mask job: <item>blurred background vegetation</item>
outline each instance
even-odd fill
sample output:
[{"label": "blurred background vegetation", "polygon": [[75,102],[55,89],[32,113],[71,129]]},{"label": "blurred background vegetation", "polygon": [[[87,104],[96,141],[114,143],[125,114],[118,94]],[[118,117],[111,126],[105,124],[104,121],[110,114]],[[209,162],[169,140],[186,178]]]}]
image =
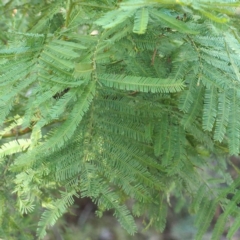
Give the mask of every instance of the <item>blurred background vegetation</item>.
[{"label": "blurred background vegetation", "polygon": [[[145,219],[140,218],[136,221],[138,226],[139,232],[133,236],[130,236],[120,225],[111,211],[105,213],[101,219],[97,217],[94,212],[97,208],[95,204],[88,198],[75,200],[75,205],[71,208],[70,213],[65,214],[63,218],[59,220],[57,225],[50,229],[44,240],[193,240],[197,230],[194,225],[194,215],[189,215],[188,208],[188,204],[183,201],[181,206],[176,204],[174,197],[170,197],[171,206],[169,206],[166,228],[163,233],[158,232],[150,226],[146,228],[143,225]],[[211,226],[209,230],[204,236],[203,240],[211,240],[212,232]],[[216,211],[212,224],[215,223],[221,211],[220,208]],[[240,240],[240,230],[234,236],[233,240]],[[226,240],[228,239],[224,236],[219,240]]]}]

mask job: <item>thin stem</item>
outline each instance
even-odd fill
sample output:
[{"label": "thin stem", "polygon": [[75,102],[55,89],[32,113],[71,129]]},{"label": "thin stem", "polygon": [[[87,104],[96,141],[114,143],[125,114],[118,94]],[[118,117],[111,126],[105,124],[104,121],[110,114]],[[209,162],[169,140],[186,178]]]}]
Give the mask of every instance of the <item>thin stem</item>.
[{"label": "thin stem", "polygon": [[65,23],[65,27],[67,28],[69,24],[69,21],[71,13],[73,9],[74,3],[73,5],[72,0],[69,0],[67,11],[66,19]]}]

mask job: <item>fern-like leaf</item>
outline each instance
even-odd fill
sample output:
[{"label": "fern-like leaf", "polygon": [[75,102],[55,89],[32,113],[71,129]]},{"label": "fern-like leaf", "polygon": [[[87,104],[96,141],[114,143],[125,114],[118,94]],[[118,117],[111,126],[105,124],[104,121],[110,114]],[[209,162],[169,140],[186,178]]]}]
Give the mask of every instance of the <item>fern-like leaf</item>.
[{"label": "fern-like leaf", "polygon": [[229,216],[234,215],[236,211],[237,212],[239,211],[239,207],[238,209],[237,205],[240,201],[240,192],[237,192],[232,199],[229,204],[228,203],[224,210],[224,211],[220,216],[218,219],[213,232],[211,240],[219,239],[224,231],[225,226]]},{"label": "fern-like leaf", "polygon": [[42,215],[40,221],[38,225],[37,234],[39,238],[43,238],[46,234],[46,228],[50,226],[53,226],[59,217],[62,216],[63,213],[66,212],[67,208],[73,204],[74,202],[73,196],[78,196],[75,191],[75,190],[70,191],[72,192],[62,192],[62,198],[51,204],[52,205],[48,207],[50,208],[46,210],[45,211]]},{"label": "fern-like leaf", "polygon": [[99,78],[100,82],[109,87],[130,91],[151,92],[155,93],[156,92],[161,92],[165,93],[176,92],[180,91],[184,88],[184,84],[182,80],[177,80],[177,81],[170,79],[161,79],[155,78],[130,76],[112,75],[100,75]]},{"label": "fern-like leaf", "polygon": [[195,222],[196,226],[198,227],[198,231],[195,238],[197,240],[201,240],[204,234],[207,230],[209,227],[213,217],[216,210],[217,205],[215,201],[208,199],[205,198],[203,202],[204,202]]},{"label": "fern-like leaf", "polygon": [[206,89],[205,94],[204,102],[203,115],[203,129],[206,130],[211,131],[213,127],[215,120],[217,112],[217,89],[213,87],[209,89]]},{"label": "fern-like leaf", "polygon": [[151,13],[152,16],[165,23],[169,27],[179,31],[180,32],[190,34],[198,34],[198,32],[192,29],[185,23],[181,21],[175,19],[174,17],[164,13],[163,11],[152,10]]},{"label": "fern-like leaf", "polygon": [[17,139],[19,140],[14,140],[10,142],[6,143],[1,146],[0,153],[0,157],[3,157],[8,155],[12,155],[12,154],[24,151],[30,146],[31,142],[31,140],[29,139]]},{"label": "fern-like leaf", "polygon": [[229,102],[228,92],[222,92],[218,94],[218,108],[216,121],[216,125],[214,135],[214,139],[220,142],[222,141],[224,137],[226,132],[226,128],[228,124],[229,118],[230,100]]},{"label": "fern-like leaf", "polygon": [[100,198],[98,200],[98,205],[106,209],[110,209],[112,208],[115,210],[114,215],[118,218],[121,225],[126,229],[129,234],[133,235],[137,230],[136,225],[133,218],[130,214],[129,210],[124,205],[120,205],[118,201],[118,198],[113,192],[109,191],[103,191]]},{"label": "fern-like leaf", "polygon": [[229,118],[229,122],[227,131],[227,135],[229,138],[228,142],[229,144],[229,148],[230,154],[236,155],[239,153],[240,143],[240,121],[239,117],[238,117],[240,113],[239,100],[238,94],[237,92],[233,90],[231,93],[232,93],[230,97],[230,103]]},{"label": "fern-like leaf", "polygon": [[133,9],[128,9],[124,10],[118,9],[120,10],[116,10],[109,12],[95,22],[97,24],[101,26],[103,26],[103,28],[112,28],[117,25],[123,22],[128,18],[132,16],[135,12],[137,10]]},{"label": "fern-like leaf", "polygon": [[139,34],[144,34],[147,28],[148,20],[148,9],[146,8],[142,8],[136,11],[138,12],[135,13],[135,17],[134,22],[133,32]]},{"label": "fern-like leaf", "polygon": [[52,142],[51,147],[49,144],[47,147],[48,149],[57,147],[60,148],[66,141],[70,139],[81,120],[84,114],[88,109],[94,95],[95,89],[95,83],[92,82],[83,89],[82,93],[79,98],[76,102],[74,108],[68,118],[63,124],[61,128],[62,128],[62,131],[58,131],[51,136]]}]

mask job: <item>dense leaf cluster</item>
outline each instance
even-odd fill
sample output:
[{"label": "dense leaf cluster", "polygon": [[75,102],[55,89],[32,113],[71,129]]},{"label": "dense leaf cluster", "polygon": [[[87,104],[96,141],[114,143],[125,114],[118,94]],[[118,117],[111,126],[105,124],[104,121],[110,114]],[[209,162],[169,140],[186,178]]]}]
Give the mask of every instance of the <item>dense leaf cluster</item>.
[{"label": "dense leaf cluster", "polygon": [[[200,240],[207,230],[218,206],[224,211],[215,225],[212,239],[219,239],[229,218],[233,216],[235,220],[228,232],[228,238],[232,237],[240,225],[239,203],[240,199],[240,178],[233,179],[226,171],[226,154],[238,155],[240,151],[240,60],[239,1],[200,1],[130,0],[122,1],[112,0],[80,1],[76,0],[38,1],[22,1],[12,0],[2,2],[0,6],[1,15],[0,22],[0,117],[2,145],[0,151],[1,176],[0,201],[0,220],[1,224],[0,237],[8,239],[21,231],[23,239],[35,233],[23,231],[24,227],[17,214],[10,216],[8,212],[15,212],[15,205],[20,214],[29,214],[41,206],[45,209],[38,223],[37,237],[44,238],[47,226],[52,226],[73,203],[75,197],[90,197],[99,207],[97,213],[100,217],[105,210],[111,209],[123,227],[132,235],[137,231],[133,216],[143,216],[159,230],[164,231],[169,199],[173,195],[180,201],[190,202],[189,212],[196,214],[196,225],[199,230],[195,238]],[[125,201],[133,198],[133,203],[130,208]],[[17,196],[16,200],[9,195],[13,192]],[[233,195],[232,200],[227,199],[228,193]]]}]

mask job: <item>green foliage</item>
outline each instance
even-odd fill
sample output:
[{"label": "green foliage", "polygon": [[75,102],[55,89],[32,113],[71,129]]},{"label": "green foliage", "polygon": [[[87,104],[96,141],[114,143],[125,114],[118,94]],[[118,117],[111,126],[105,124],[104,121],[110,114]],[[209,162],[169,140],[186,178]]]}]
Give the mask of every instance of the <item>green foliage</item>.
[{"label": "green foliage", "polygon": [[[239,13],[240,1],[193,1],[127,0],[122,2],[114,0],[88,1],[20,1],[14,0],[1,2],[0,35],[0,117],[2,146],[0,150],[1,176],[1,187],[0,222],[9,220],[9,224],[1,224],[0,238],[4,238],[21,233],[24,240],[24,227],[20,223],[10,224],[8,209],[13,210],[13,204],[5,199],[11,198],[17,209],[15,217],[19,218],[19,214],[30,214],[40,206],[44,209],[37,228],[37,237],[43,238],[48,227],[54,225],[73,203],[75,197],[90,197],[99,207],[96,215],[101,216],[105,210],[113,209],[114,214],[124,228],[132,235],[137,231],[133,216],[144,216],[147,227],[151,225],[164,231],[170,196],[175,196],[179,201],[183,198],[191,202],[189,211],[196,215],[196,225],[199,230],[195,239],[201,239],[211,223],[218,205],[223,211],[214,228],[212,239],[219,239],[230,216],[236,220],[228,231],[228,238],[232,237],[240,225],[239,194],[240,178],[232,179],[227,172],[225,161],[220,158],[226,154],[238,155],[240,151],[240,80]],[[129,198],[134,199],[131,207],[126,203]],[[234,195],[231,200],[227,199],[228,194]],[[17,199],[10,196],[13,191]]]}]

